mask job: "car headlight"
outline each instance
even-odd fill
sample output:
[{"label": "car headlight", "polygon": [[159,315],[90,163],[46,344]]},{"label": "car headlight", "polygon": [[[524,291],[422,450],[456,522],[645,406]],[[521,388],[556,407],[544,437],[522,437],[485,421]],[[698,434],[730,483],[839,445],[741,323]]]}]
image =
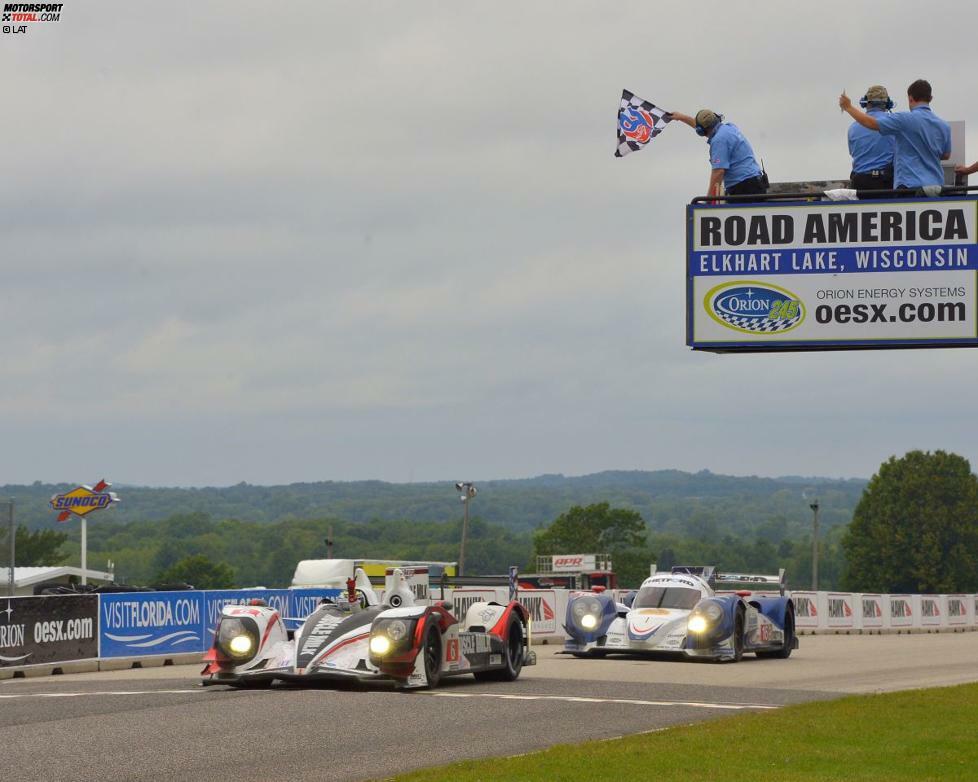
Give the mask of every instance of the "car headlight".
[{"label": "car headlight", "polygon": [[407,635],[407,624],[401,620],[394,620],[386,625],[385,629],[387,634],[391,640],[396,642],[401,640]]},{"label": "car headlight", "polygon": [[370,652],[378,656],[385,656],[390,650],[392,645],[390,639],[385,635],[378,634],[371,637],[369,644]]},{"label": "car headlight", "polygon": [[593,621],[602,615],[603,611],[601,602],[593,598],[586,598],[575,601],[573,605],[573,614],[578,623],[587,630],[592,628],[597,624],[584,624],[584,620],[590,615]]},{"label": "car headlight", "polygon": [[372,626],[369,647],[370,653],[375,656],[380,657],[393,655],[408,651],[411,646],[412,636],[417,620],[412,618],[408,619],[390,618],[392,619],[377,619]]},{"label": "car headlight", "polygon": [[598,624],[598,618],[593,614],[585,614],[580,619],[580,624],[584,629],[591,630],[595,628]]},{"label": "car headlight", "polygon": [[721,607],[717,603],[711,602],[704,605],[699,611],[701,613],[705,615],[707,619],[714,621],[719,620],[723,614]]},{"label": "car headlight", "polygon": [[228,649],[234,657],[249,657],[252,652],[254,644],[250,635],[246,634],[239,634],[230,639],[228,645]]},{"label": "car headlight", "polygon": [[687,624],[687,631],[695,634],[704,633],[722,619],[723,615],[723,610],[721,606],[714,602],[704,602],[697,606],[690,615]]},{"label": "car headlight", "polygon": [[258,650],[259,628],[255,620],[249,617],[235,617],[225,616],[220,620],[215,641],[215,645],[220,655],[238,664],[243,663],[254,657]]}]

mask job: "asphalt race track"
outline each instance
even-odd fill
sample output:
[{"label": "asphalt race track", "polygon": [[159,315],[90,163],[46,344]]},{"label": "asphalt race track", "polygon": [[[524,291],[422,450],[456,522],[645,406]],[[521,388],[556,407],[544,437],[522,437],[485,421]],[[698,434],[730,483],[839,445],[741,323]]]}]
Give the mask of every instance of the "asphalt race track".
[{"label": "asphalt race track", "polygon": [[93,779],[174,781],[227,779],[243,782],[273,779],[338,781],[380,778],[411,769],[479,756],[516,754],[560,743],[617,736],[849,693],[936,686],[978,680],[978,632],[955,634],[899,636],[807,636],[789,661],[746,658],[739,664],[716,665],[665,659],[578,660],[554,655],[555,647],[536,647],[541,663],[512,684],[477,684],[469,677],[450,680],[436,691],[399,692],[391,689],[302,689],[279,687],[264,692],[198,686],[196,665],[0,681],[0,779],[19,782]]}]

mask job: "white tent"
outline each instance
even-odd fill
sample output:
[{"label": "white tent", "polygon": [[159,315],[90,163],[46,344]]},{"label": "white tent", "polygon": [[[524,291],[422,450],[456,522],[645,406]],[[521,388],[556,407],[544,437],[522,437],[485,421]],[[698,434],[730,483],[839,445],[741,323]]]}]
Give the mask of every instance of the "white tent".
[{"label": "white tent", "polygon": [[[79,583],[85,574],[89,583],[106,583],[114,581],[114,573],[90,570],[84,571],[80,568],[68,566],[40,566],[36,567],[14,567],[14,595],[32,595],[35,586],[42,583],[68,584],[73,576]],[[0,567],[0,595],[9,595],[10,575],[10,569],[6,567]]]}]

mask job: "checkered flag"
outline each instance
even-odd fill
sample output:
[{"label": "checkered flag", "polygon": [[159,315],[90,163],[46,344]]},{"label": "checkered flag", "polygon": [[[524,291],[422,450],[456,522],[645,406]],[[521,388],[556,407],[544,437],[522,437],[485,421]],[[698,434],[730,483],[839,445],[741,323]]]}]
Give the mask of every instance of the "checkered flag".
[{"label": "checkered flag", "polygon": [[618,113],[617,140],[618,144],[614,157],[622,157],[630,152],[641,150],[652,139],[659,134],[671,119],[671,115],[666,111],[636,96],[628,90],[623,90]]}]

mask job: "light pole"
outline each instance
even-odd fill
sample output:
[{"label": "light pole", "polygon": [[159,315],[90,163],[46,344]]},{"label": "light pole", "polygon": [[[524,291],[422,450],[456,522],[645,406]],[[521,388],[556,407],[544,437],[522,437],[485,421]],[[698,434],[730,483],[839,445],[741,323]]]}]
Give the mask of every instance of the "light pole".
[{"label": "light pole", "polygon": [[9,567],[9,595],[14,596],[16,591],[15,570],[15,563],[16,547],[15,543],[16,533],[14,521],[14,500],[12,497],[5,503],[8,507],[9,537],[10,552]]},{"label": "light pole", "polygon": [[462,529],[458,567],[458,575],[462,576],[464,571],[465,551],[467,537],[469,516],[469,501],[476,496],[477,490],[472,482],[456,482],[455,487],[460,493],[460,498],[464,507],[463,525]]},{"label": "light pole", "polygon": [[813,512],[813,529],[812,552],[812,591],[817,591],[818,587],[818,523],[819,503],[816,498],[809,506]]}]

